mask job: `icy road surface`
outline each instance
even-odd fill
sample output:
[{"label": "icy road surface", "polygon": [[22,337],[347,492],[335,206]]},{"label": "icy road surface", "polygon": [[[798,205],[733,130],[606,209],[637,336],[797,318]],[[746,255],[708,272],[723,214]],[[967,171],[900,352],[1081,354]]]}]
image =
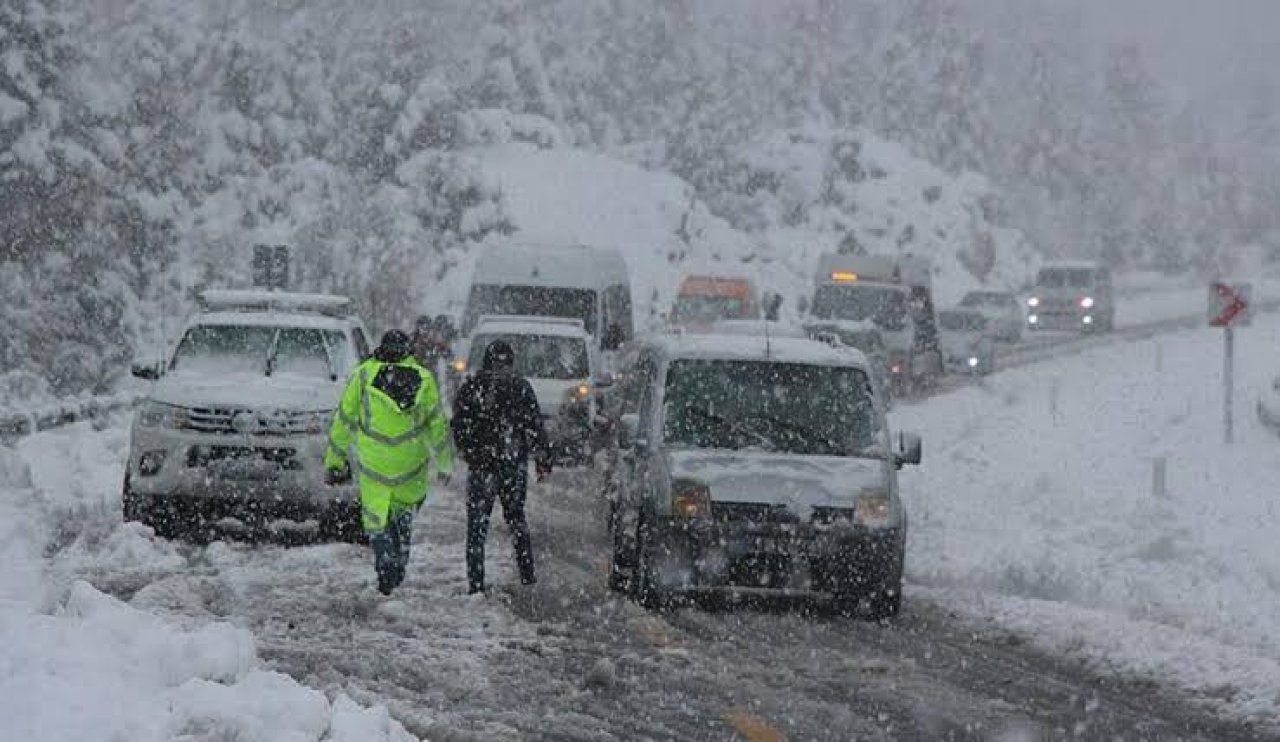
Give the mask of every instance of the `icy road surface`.
[{"label": "icy road surface", "polygon": [[[1250,415],[1254,393],[1270,384],[1280,321],[1260,318],[1256,327],[1240,332],[1240,436],[1233,450],[1217,445],[1220,336],[1207,330],[1084,346],[1081,354],[999,373],[982,383],[897,409],[896,423],[926,435],[926,464],[903,475],[911,516],[905,613],[887,625],[807,615],[785,608],[651,615],[605,591],[607,549],[591,474],[564,471],[531,492],[530,508],[542,582],[532,589],[516,588],[504,528],[496,524],[489,551],[493,596],[463,596],[463,507],[457,490],[442,491],[419,515],[411,577],[392,601],[375,594],[368,550],[344,544],[293,548],[218,543],[207,547],[176,546],[119,521],[119,485],[127,435],[121,421],[99,432],[83,424],[30,437],[18,445],[39,496],[12,490],[13,529],[46,539],[44,574],[10,575],[21,593],[57,603],[77,578],[183,628],[223,623],[251,631],[262,663],[327,696],[331,709],[298,686],[279,691],[310,706],[306,724],[319,738],[353,699],[374,716],[383,705],[412,733],[432,739],[834,739],[1273,739],[1280,706],[1280,554],[1274,546],[1277,439]],[[1168,491],[1156,498],[1150,490],[1151,458],[1169,458]],[[237,678],[254,678],[251,658],[236,663]],[[47,533],[20,528],[26,518],[53,528]]]}]

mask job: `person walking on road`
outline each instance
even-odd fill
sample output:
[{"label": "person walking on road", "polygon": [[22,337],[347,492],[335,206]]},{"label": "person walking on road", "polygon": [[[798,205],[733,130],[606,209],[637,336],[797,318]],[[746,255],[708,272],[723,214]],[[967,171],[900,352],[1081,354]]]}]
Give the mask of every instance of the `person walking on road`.
[{"label": "person walking on road", "polygon": [[501,501],[504,517],[512,535],[516,559],[522,585],[536,582],[531,541],[525,513],[528,459],[533,453],[540,482],[551,470],[549,445],[537,400],[529,381],[515,373],[514,351],[507,342],[497,339],[486,348],[481,369],[460,387],[455,397],[452,423],[454,439],[460,454],[468,465],[466,555],[469,593],[482,592],[485,588],[484,565],[485,545],[495,498]]},{"label": "person walking on road", "polygon": [[432,470],[443,484],[447,482],[454,464],[448,426],[434,377],[413,358],[410,337],[400,330],[386,332],[373,356],[357,366],[345,388],[330,430],[329,445],[325,454],[326,482],[331,485],[350,481],[353,472],[347,454],[354,447],[363,529],[369,536],[373,551],[379,593],[388,595],[403,582],[410,553],[413,516],[427,498]]}]

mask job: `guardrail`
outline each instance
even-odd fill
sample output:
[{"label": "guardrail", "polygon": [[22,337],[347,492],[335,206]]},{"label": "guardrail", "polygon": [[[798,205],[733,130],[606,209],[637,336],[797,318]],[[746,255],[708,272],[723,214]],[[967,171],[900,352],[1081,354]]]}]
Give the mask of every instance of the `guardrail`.
[{"label": "guardrail", "polygon": [[138,397],[130,392],[56,402],[23,411],[10,411],[0,410],[0,439],[20,438],[38,432],[54,429],[76,422],[100,419],[110,414],[134,406]]}]

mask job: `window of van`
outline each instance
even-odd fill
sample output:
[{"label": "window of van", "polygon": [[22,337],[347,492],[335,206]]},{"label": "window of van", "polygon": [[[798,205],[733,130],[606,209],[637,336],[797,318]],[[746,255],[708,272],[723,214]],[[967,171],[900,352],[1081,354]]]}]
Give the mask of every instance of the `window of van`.
[{"label": "window of van", "polygon": [[596,292],[588,289],[501,285],[475,285],[472,289],[467,309],[466,326],[468,333],[482,314],[559,317],[583,320],[587,333],[596,334],[597,328]]},{"label": "window of van", "polygon": [[811,313],[817,318],[856,321],[871,320],[886,330],[903,330],[907,325],[909,308],[906,294],[900,289],[868,285],[850,286],[824,285],[816,290]]}]

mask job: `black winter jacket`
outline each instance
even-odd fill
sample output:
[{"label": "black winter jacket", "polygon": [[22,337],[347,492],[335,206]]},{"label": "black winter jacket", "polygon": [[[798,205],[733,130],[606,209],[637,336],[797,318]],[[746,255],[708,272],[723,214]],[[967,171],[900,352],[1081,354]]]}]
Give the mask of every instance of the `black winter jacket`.
[{"label": "black winter jacket", "polygon": [[549,460],[548,440],[534,391],[527,380],[507,369],[484,369],[465,382],[455,395],[452,428],[456,448],[472,469],[493,468],[501,462],[524,466],[532,453],[540,463]]}]

